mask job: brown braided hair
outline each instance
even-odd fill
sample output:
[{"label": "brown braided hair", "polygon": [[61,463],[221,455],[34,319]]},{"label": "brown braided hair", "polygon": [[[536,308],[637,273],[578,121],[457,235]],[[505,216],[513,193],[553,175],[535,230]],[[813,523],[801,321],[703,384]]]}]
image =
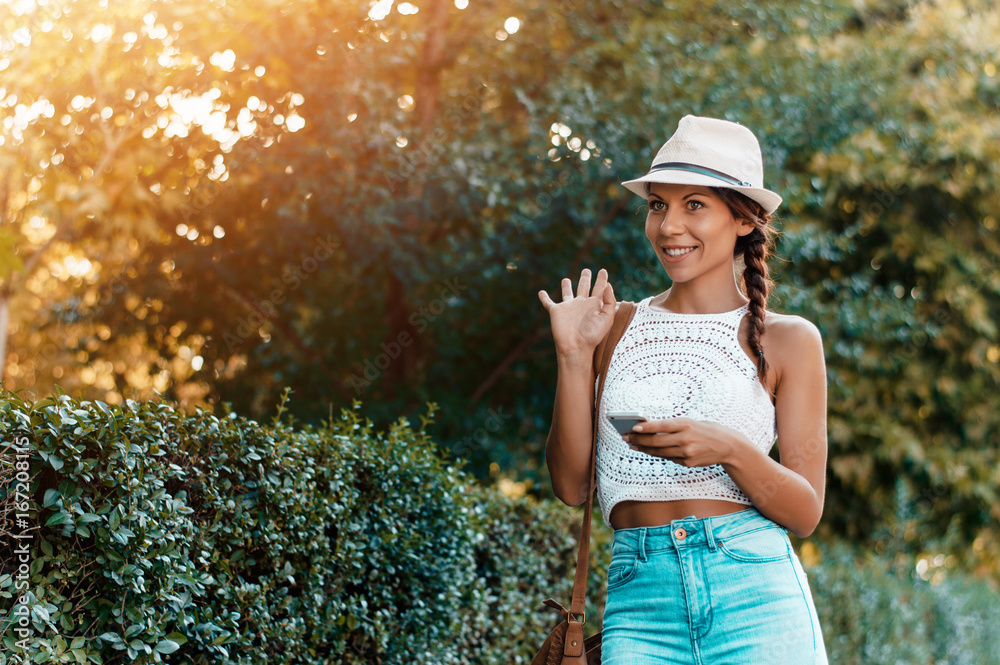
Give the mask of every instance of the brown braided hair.
[{"label": "brown braided hair", "polygon": [[748,305],[750,320],[748,339],[751,348],[757,355],[758,376],[762,384],[767,387],[765,381],[769,367],[759,341],[765,329],[764,321],[767,298],[774,285],[769,276],[767,261],[771,253],[777,232],[771,225],[774,215],[766,212],[760,204],[736,190],[723,187],[709,187],[728,207],[736,220],[748,220],[755,228],[751,233],[737,238],[734,250],[734,259],[742,256],[745,265],[740,282],[743,292],[749,299]]},{"label": "brown braided hair", "polygon": [[[748,308],[750,317],[749,344],[757,356],[756,362],[759,381],[767,389],[766,378],[769,367],[759,340],[765,329],[764,321],[767,298],[774,285],[769,276],[767,261],[772,251],[775,238],[780,233],[771,226],[773,215],[766,212],[760,204],[736,190],[724,187],[709,187],[727,206],[736,220],[748,220],[755,228],[750,234],[738,237],[734,249],[734,258],[742,257],[745,266],[740,279],[741,290],[749,299]],[[651,184],[646,183],[645,187],[648,196]]]}]

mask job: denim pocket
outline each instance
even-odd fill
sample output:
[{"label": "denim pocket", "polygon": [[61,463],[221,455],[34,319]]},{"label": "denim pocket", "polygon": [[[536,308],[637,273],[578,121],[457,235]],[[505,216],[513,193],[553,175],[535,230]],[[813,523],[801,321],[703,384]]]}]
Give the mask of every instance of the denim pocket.
[{"label": "denim pocket", "polygon": [[790,545],[786,534],[779,528],[766,527],[735,535],[725,539],[716,541],[720,550],[729,557],[739,562],[756,563],[763,563],[780,561],[789,559]]},{"label": "denim pocket", "polygon": [[613,558],[609,567],[607,576],[608,580],[607,587],[609,591],[615,589],[624,585],[632,579],[635,575],[638,559],[634,554],[628,557]]}]

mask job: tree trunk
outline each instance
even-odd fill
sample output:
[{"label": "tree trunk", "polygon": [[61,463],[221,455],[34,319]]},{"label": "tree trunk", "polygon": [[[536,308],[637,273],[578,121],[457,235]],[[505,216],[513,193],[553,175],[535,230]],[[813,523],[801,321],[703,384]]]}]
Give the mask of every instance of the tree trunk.
[{"label": "tree trunk", "polygon": [[[446,0],[432,0],[428,4],[428,28],[423,48],[423,54],[415,88],[415,113],[420,134],[411,149],[417,154],[429,154],[423,150],[419,150],[431,135],[438,111],[441,77],[447,59],[448,15],[450,2]],[[408,299],[405,286],[388,262],[388,287],[386,295],[386,310],[389,327],[387,337],[383,340],[386,348],[407,338],[411,343],[402,347],[401,355],[387,366],[383,385],[386,399],[396,400],[398,386],[406,385],[416,379],[417,365],[425,346],[415,328],[409,320],[414,309]],[[422,220],[416,211],[423,196],[423,177],[414,177],[407,181],[404,199],[411,203],[404,208],[407,212],[403,224],[403,232],[411,239],[418,239]],[[422,168],[427,165],[417,164],[414,176]]]}]

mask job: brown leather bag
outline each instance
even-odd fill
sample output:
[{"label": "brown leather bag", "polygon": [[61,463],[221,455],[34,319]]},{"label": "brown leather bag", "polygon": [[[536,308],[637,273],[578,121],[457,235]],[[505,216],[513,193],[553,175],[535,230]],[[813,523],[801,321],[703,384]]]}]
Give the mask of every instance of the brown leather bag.
[{"label": "brown leather bag", "polygon": [[622,301],[618,309],[612,327],[607,337],[595,349],[594,362],[595,374],[599,379],[595,402],[592,406],[593,438],[591,454],[589,488],[582,520],[571,606],[567,609],[549,597],[544,604],[562,612],[563,620],[550,634],[532,660],[530,665],[599,665],[601,661],[601,632],[584,639],[583,626],[586,620],[585,600],[589,561],[590,538],[596,468],[596,449],[598,433],[597,417],[607,371],[614,349],[634,316],[636,306],[630,301]]}]

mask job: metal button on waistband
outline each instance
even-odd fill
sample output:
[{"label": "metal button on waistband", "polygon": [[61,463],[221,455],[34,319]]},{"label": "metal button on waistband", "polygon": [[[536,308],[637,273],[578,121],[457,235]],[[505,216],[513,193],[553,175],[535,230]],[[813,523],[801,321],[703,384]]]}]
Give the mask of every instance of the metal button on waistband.
[{"label": "metal button on waistband", "polygon": [[682,526],[674,531],[674,536],[679,540],[685,539],[687,534],[686,530]]}]

